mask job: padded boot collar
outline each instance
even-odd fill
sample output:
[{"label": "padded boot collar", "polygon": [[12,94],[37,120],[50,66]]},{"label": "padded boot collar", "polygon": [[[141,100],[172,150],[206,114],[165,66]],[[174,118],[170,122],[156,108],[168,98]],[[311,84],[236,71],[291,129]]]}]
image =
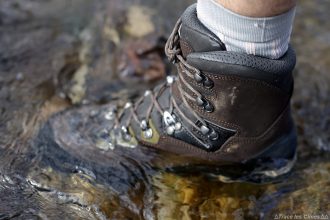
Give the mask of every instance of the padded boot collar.
[{"label": "padded boot collar", "polygon": [[201,23],[197,17],[196,4],[195,4],[186,9],[181,18],[182,24],[179,32],[181,40],[186,43],[191,50],[190,52],[199,52],[214,51],[225,50],[225,46],[218,37],[214,34]]},{"label": "padded boot collar", "polygon": [[187,56],[187,63],[204,72],[219,74],[231,75],[258,80],[266,82],[287,92],[291,92],[292,82],[293,81],[291,72],[293,71],[296,63],[296,59],[295,52],[290,45],[287,53],[279,59],[275,60],[242,53],[223,51],[200,52],[196,53],[192,53]]}]

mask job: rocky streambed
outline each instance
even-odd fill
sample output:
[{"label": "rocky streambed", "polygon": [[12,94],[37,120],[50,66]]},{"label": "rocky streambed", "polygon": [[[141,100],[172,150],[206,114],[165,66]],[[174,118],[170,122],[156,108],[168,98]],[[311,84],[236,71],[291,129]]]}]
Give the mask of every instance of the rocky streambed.
[{"label": "rocky streambed", "polygon": [[[194,2],[187,0],[176,1],[90,0],[0,0],[0,219],[273,219],[296,214],[304,219],[312,219],[316,216],[327,215],[330,219],[330,97],[330,29],[329,18],[330,2],[321,0],[313,1],[305,0],[299,2],[292,43],[296,49],[298,60],[295,72],[296,86],[292,104],[299,134],[298,160],[293,173],[286,179],[278,183],[259,185],[244,183],[223,183],[211,180],[197,174],[180,175],[150,166],[149,157],[157,158],[161,161],[165,156],[153,151],[141,152],[138,157],[125,156],[125,162],[119,162],[118,158],[104,155],[101,159],[91,153],[89,160],[81,160],[79,149],[66,153],[54,143],[48,124],[51,117],[65,110],[85,106],[105,106],[112,100],[121,101],[137,96],[173,71],[166,59],[162,48],[175,22],[186,6]],[[168,161],[177,159],[167,156]]]}]

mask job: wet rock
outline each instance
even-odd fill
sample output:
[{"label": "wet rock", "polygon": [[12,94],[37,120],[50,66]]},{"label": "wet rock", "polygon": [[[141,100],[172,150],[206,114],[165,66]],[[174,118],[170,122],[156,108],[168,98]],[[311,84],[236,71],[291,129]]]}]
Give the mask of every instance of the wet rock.
[{"label": "wet rock", "polygon": [[123,79],[128,79],[132,77],[141,78],[147,82],[155,81],[164,78],[166,74],[166,70],[164,60],[165,59],[163,51],[164,46],[164,42],[160,39],[156,40],[144,39],[135,41],[127,42],[121,53],[119,62],[117,67],[120,75]]},{"label": "wet rock", "polygon": [[150,34],[156,30],[152,21],[152,16],[155,12],[152,9],[138,5],[133,5],[128,8],[127,15],[127,23],[124,28],[127,33],[131,36],[139,38],[143,37]]}]

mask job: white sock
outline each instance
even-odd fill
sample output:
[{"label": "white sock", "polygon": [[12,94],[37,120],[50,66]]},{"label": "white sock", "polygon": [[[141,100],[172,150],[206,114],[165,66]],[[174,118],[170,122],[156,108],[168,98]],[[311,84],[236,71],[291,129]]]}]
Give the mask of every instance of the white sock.
[{"label": "white sock", "polygon": [[295,8],[283,14],[274,17],[256,18],[248,17],[237,14],[225,8],[213,0],[198,0],[197,7],[197,15],[200,21],[210,30],[219,37],[220,40],[225,44],[228,51],[233,51],[265,57],[272,59],[277,59],[283,56],[287,50],[290,39],[295,13]]}]

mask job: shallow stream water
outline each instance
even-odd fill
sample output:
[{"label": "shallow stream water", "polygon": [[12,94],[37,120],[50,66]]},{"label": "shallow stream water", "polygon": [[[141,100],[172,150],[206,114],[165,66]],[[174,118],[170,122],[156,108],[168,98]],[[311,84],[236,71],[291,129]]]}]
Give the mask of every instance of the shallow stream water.
[{"label": "shallow stream water", "polygon": [[[284,180],[277,183],[260,185],[245,183],[223,183],[192,172],[188,175],[181,175],[166,169],[155,168],[154,161],[161,165],[179,162],[177,157],[144,148],[133,154],[111,154],[111,148],[105,140],[97,142],[98,150],[94,150],[89,147],[64,151],[55,141],[56,137],[51,128],[56,125],[55,115],[67,110],[84,108],[89,118],[105,112],[111,99],[120,102],[137,96],[173,71],[164,56],[162,47],[175,22],[186,6],[194,2],[187,0],[175,1],[157,0],[46,0],[0,0],[0,219],[174,219],[273,219],[277,217],[295,215],[307,219],[322,215],[330,217],[330,13],[330,2],[323,0],[304,0],[299,2],[292,43],[296,50],[298,61],[295,72],[296,86],[292,104],[299,135],[298,159],[292,174]],[[68,141],[72,139],[85,146],[87,142],[76,134],[64,128],[60,132],[67,132]],[[85,126],[80,133],[88,132]]]}]

